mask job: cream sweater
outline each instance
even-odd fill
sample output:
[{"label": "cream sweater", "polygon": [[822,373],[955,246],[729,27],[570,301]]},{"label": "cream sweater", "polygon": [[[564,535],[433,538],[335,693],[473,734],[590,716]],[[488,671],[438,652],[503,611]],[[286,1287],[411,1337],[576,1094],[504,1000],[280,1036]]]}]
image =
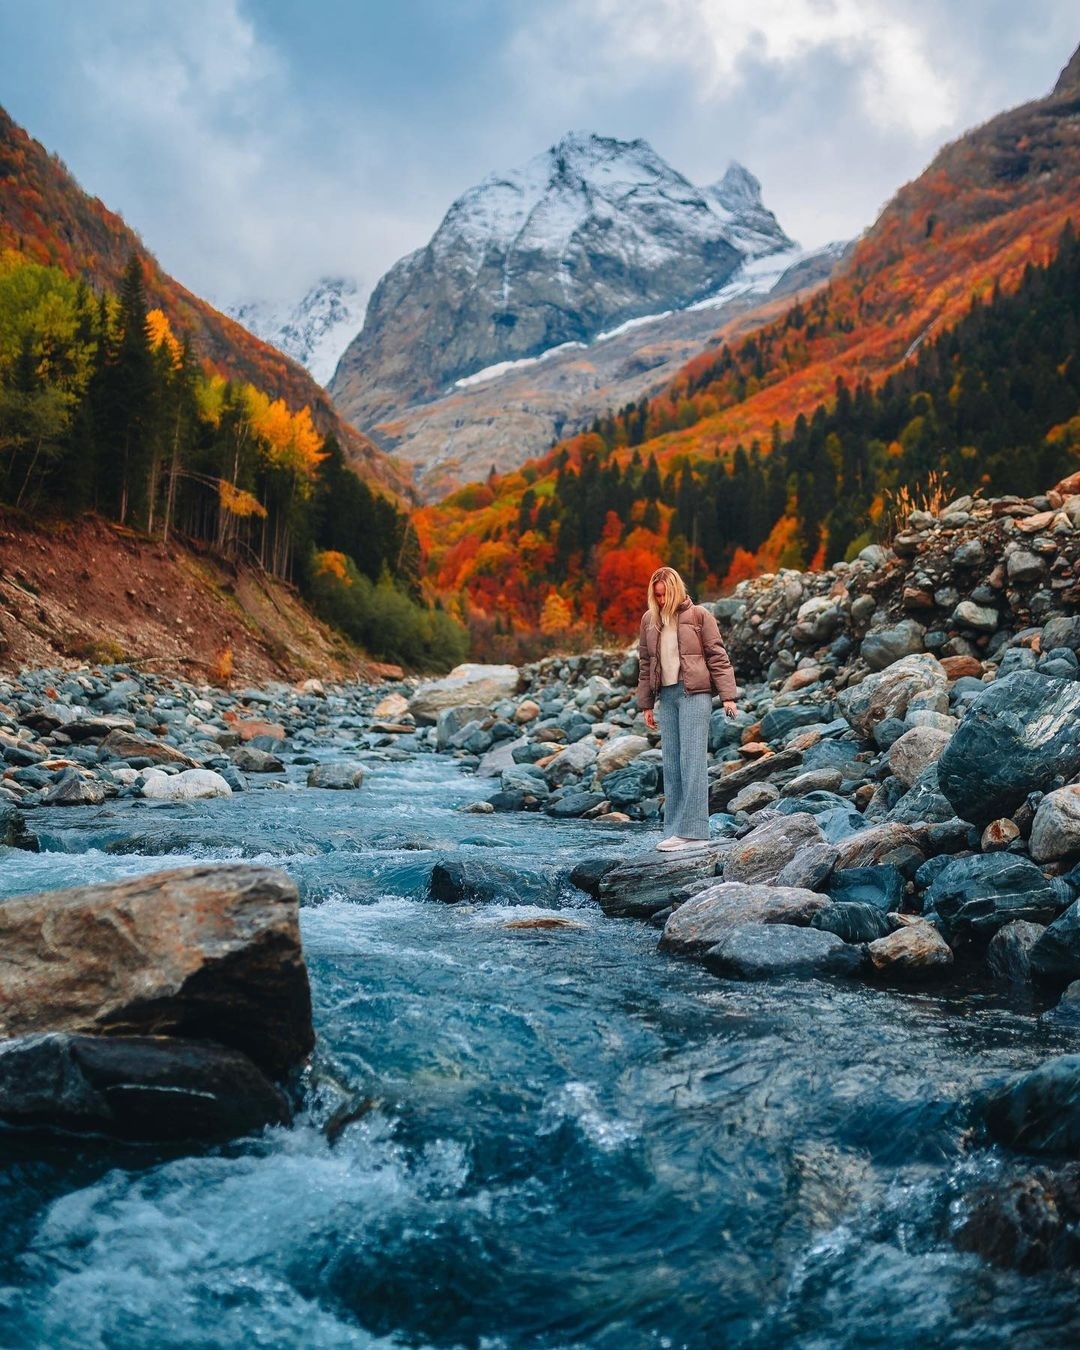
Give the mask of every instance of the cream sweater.
[{"label": "cream sweater", "polygon": [[680,677],[680,657],[678,643],[677,620],[663,625],[660,633],[659,650],[661,673],[661,684],[665,686],[676,684]]}]

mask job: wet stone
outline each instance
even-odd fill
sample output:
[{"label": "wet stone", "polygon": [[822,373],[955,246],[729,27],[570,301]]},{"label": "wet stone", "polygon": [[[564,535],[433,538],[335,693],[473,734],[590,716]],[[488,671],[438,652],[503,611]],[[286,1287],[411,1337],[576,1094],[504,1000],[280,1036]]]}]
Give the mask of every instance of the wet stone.
[{"label": "wet stone", "polygon": [[863,963],[862,949],[849,945],[834,934],[817,929],[779,924],[767,925],[750,924],[731,927],[700,958],[710,972],[720,977],[747,980],[856,974]]}]

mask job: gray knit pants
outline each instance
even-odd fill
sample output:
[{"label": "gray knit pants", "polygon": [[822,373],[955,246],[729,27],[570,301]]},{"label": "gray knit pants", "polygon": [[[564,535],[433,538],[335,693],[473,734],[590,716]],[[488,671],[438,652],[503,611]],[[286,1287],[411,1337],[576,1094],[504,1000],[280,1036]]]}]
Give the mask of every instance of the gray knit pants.
[{"label": "gray knit pants", "polygon": [[695,839],[708,839],[709,832],[707,755],[712,699],[708,693],[687,694],[683,683],[661,687],[656,707],[657,722],[660,727],[665,798],[664,819],[664,835]]}]

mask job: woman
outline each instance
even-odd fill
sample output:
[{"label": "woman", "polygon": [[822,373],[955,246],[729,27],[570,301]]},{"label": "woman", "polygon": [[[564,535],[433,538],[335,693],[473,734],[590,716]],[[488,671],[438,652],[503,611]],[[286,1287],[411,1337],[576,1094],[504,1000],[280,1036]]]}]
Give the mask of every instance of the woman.
[{"label": "woman", "polygon": [[637,701],[649,728],[661,730],[665,798],[664,821],[665,838],[655,847],[669,852],[698,845],[709,838],[707,747],[713,693],[720,695],[726,716],[737,715],[735,675],[712,612],[691,602],[680,574],[670,567],[660,567],[649,580],[648,608],[641,620],[638,651],[640,663]]}]

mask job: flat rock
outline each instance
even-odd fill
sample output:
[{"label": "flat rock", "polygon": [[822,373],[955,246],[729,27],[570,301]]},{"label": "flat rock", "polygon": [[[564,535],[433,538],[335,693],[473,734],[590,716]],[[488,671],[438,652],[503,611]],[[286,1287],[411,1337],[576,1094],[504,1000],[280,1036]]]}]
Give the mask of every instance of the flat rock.
[{"label": "flat rock", "polygon": [[0,904],[0,1036],[12,1037],[52,1031],[116,1034],[164,1034],[216,1042],[242,1051],[271,1076],[278,1076],[307,1056],[314,1043],[309,985],[300,942],[297,889],[287,874],[270,868],[236,864],[191,866],[117,882],[13,897]]},{"label": "flat rock", "polygon": [[1080,711],[1080,682],[1061,680],[1024,669],[994,681],[974,700],[938,762],[938,782],[960,816],[982,826],[999,817],[1011,815],[1030,792],[1052,787],[1055,777],[1069,781],[1080,771],[1080,738],[1075,734]]},{"label": "flat rock", "polygon": [[705,845],[700,848],[671,853],[657,851],[620,863],[605,873],[599,882],[598,901],[605,913],[612,917],[646,919],[670,906],[674,892],[688,883],[701,878],[715,876],[718,859],[725,849],[718,845]]},{"label": "flat rock", "polygon": [[761,824],[737,842],[724,860],[724,876],[727,881],[750,883],[774,881],[783,868],[806,846],[822,842],[822,834],[815,817],[809,813],[798,813],[773,818]]},{"label": "flat rock", "polygon": [[488,708],[504,699],[510,698],[516,693],[521,674],[516,666],[466,663],[454,668],[446,677],[420,685],[409,702],[408,709],[419,724],[433,724],[442,709],[464,704],[475,704]]},{"label": "flat rock", "polygon": [[103,1133],[131,1140],[157,1142],[187,1139],[222,1141],[255,1132],[267,1126],[291,1124],[289,1102],[245,1054],[212,1043],[161,1036],[87,1036],[65,1032],[20,1037],[0,1045],[0,1119],[17,1126]]},{"label": "flat rock", "polygon": [[661,949],[696,956],[715,943],[723,931],[736,924],[784,924],[792,926],[808,926],[816,912],[828,903],[827,897],[802,888],[740,883],[725,881],[698,892],[673,912],[666,922],[660,941]]},{"label": "flat rock", "polygon": [[156,763],[173,763],[193,767],[194,760],[166,742],[156,738],[121,729],[113,729],[101,743],[102,757],[124,760],[135,758],[148,759]]},{"label": "flat rock", "polygon": [[751,924],[730,926],[700,958],[711,972],[721,977],[748,980],[760,980],[773,978],[855,974],[863,961],[861,949],[848,945],[834,934],[813,928],[776,924],[768,925]]}]

